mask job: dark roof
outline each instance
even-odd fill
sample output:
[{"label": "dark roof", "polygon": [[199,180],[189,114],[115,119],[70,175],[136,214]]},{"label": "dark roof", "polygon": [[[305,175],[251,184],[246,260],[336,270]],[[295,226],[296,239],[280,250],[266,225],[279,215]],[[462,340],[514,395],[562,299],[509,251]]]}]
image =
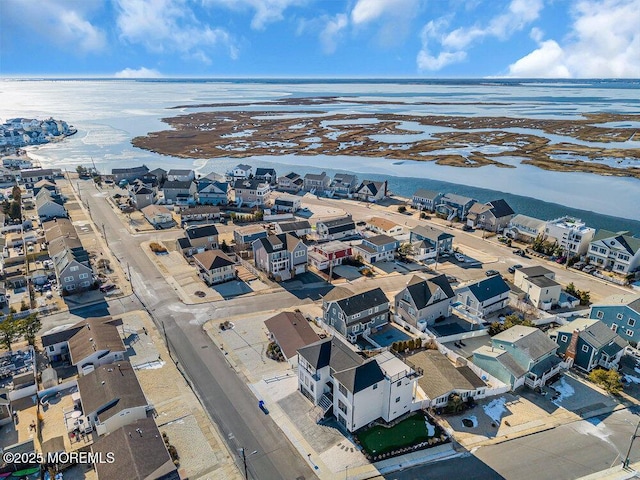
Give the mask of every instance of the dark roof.
[{"label": "dark roof", "polygon": [[200,253],[194,255],[193,257],[204,269],[209,270],[220,268],[231,265],[234,265],[234,263],[225,253],[217,249],[213,249],[215,250],[210,250]]},{"label": "dark roof", "polygon": [[454,366],[448,358],[437,350],[426,350],[407,357],[408,362],[416,367],[420,367],[423,371],[423,376],[418,379],[418,383],[429,398],[433,400],[453,391],[460,390],[472,391],[485,386],[484,382],[474,374],[468,366],[460,367]]},{"label": "dark roof", "polygon": [[233,187],[235,189],[243,189],[256,190],[261,185],[266,185],[266,182],[264,180],[256,178],[249,179],[239,179],[234,182]]},{"label": "dark roof", "polygon": [[554,280],[544,276],[538,276],[534,277],[527,277],[527,281],[531,282],[533,284],[541,288],[546,288],[550,287],[559,286],[560,284]]},{"label": "dark roof", "polygon": [[68,340],[72,363],[76,364],[90,355],[97,351],[103,350],[124,352],[126,349],[121,338],[116,326],[103,322],[98,319],[87,319],[82,327]]},{"label": "dark roof", "polygon": [[213,214],[220,213],[220,208],[216,206],[210,205],[197,205],[195,206],[189,207],[181,209],[180,212],[181,216],[190,215]]},{"label": "dark roof", "polygon": [[276,251],[281,251],[286,250],[291,251],[302,241],[293,233],[281,233],[283,234],[269,235],[266,237],[259,238],[254,241],[253,245],[261,244],[265,249],[267,253],[272,253]]},{"label": "dark roof", "polygon": [[447,279],[445,273],[428,279],[424,279],[414,275],[410,280],[406,287],[414,302],[417,309],[421,309],[425,308],[438,288],[442,290],[446,297],[440,300],[443,300],[453,298],[455,295],[451,286]]},{"label": "dark roof", "polygon": [[379,191],[384,189],[385,183],[385,182],[372,181],[368,180],[365,180],[358,186],[357,191],[358,192],[366,187],[370,192],[372,195],[376,195]]},{"label": "dark roof", "polygon": [[522,268],[520,270],[525,277],[532,277],[545,276],[549,274],[553,274],[552,271],[542,266],[535,266]]},{"label": "dark roof", "polygon": [[363,311],[389,302],[388,298],[380,288],[375,288],[337,301],[337,303],[343,311],[345,315],[350,316]]},{"label": "dark roof", "polygon": [[189,169],[170,169],[167,174],[168,175],[172,175],[177,176],[175,175],[181,176],[185,175],[189,175],[194,172],[193,171]]},{"label": "dark roof", "polygon": [[190,180],[188,181],[168,181],[163,184],[163,190],[170,189],[190,189],[193,183],[194,182]]},{"label": "dark roof", "polygon": [[303,221],[283,222],[278,224],[281,231],[286,232],[293,232],[297,230],[307,229],[311,229],[310,223],[306,220],[301,220]]},{"label": "dark roof", "polygon": [[537,376],[540,376],[551,369],[559,364],[562,360],[557,356],[553,355],[554,356],[550,356],[535,364],[530,370],[533,373]]},{"label": "dark roof", "polygon": [[371,237],[365,238],[367,239],[363,240],[377,246],[383,246],[391,243],[395,243],[398,241],[392,237],[382,234],[378,235],[376,235]]},{"label": "dark roof", "polygon": [[121,174],[138,173],[142,172],[146,173],[150,170],[144,165],[140,166],[127,168],[113,168],[112,170],[112,174]]},{"label": "dark roof", "polygon": [[218,231],[215,225],[209,224],[211,225],[190,226],[185,230],[186,234],[189,239],[197,239],[209,237],[218,235]]},{"label": "dark roof", "polygon": [[305,179],[314,180],[323,180],[327,178],[328,178],[326,172],[322,172],[321,174],[307,173],[304,177]]},{"label": "dark roof", "polygon": [[191,247],[192,246],[190,240],[186,237],[182,237],[177,239],[177,243],[178,243],[180,249],[186,249]]},{"label": "dark roof", "polygon": [[513,210],[504,199],[495,200],[493,201],[487,203],[491,207],[491,211],[496,218],[499,218],[516,214]]},{"label": "dark roof", "polygon": [[264,322],[269,332],[271,332],[280,348],[287,359],[294,357],[299,349],[318,341],[319,337],[302,314],[298,312],[282,312],[268,319]]},{"label": "dark roof", "polygon": [[180,477],[166,448],[164,440],[152,418],[144,418],[122,427],[104,436],[99,437],[91,447],[94,454],[101,453],[104,459],[110,452],[114,457],[116,462],[95,462],[95,468],[99,480],[109,480],[123,477],[124,472],[126,472],[126,478],[133,480],[148,480],[152,479],[171,480],[179,480]]},{"label": "dark roof", "polygon": [[125,360],[117,363],[102,365],[95,370],[83,376],[78,377],[77,381],[83,409],[86,416],[93,412],[97,412],[99,420],[103,422],[125,409],[149,405],[148,404],[131,364]]},{"label": "dark roof", "polygon": [[320,224],[324,225],[328,229],[330,233],[336,233],[352,229],[355,229],[355,224],[352,217],[348,216],[335,219],[318,222]]},{"label": "dark roof", "polygon": [[295,179],[300,178],[300,175],[292,171],[293,172],[290,172],[283,177],[285,177],[291,180]]},{"label": "dark roof", "polygon": [[355,394],[379,382],[385,378],[384,373],[375,359],[370,359],[370,360],[357,367],[335,373],[334,378],[347,388],[347,390]]},{"label": "dark roof", "polygon": [[490,299],[508,292],[510,290],[509,287],[504,280],[501,275],[494,275],[494,276],[484,279],[474,284],[468,285],[470,291],[479,302],[483,302]]},{"label": "dark roof", "polygon": [[72,337],[90,321],[98,321],[112,325],[119,326],[123,324],[121,318],[103,317],[99,317],[97,318],[90,318],[84,319],[63,330],[57,330],[52,333],[46,333],[41,336],[42,345],[45,347],[67,341]]},{"label": "dark roof", "polygon": [[466,205],[470,203],[474,203],[477,201],[471,198],[456,194],[451,193],[447,193],[443,195],[443,199],[455,204],[462,206]]},{"label": "dark roof", "polygon": [[335,337],[330,337],[299,349],[298,353],[316,369],[320,369],[326,366],[330,366],[336,371],[341,371],[361,365],[364,361],[359,355],[343,342]]},{"label": "dark roof", "polygon": [[249,170],[253,168],[251,165],[243,164],[239,164],[235,166],[234,169]]},{"label": "dark roof", "polygon": [[276,173],[275,169],[271,168],[256,168],[255,176],[258,177],[266,176],[267,175],[271,175],[272,177],[276,175]]},{"label": "dark roof", "polygon": [[605,324],[598,320],[584,330],[580,332],[580,337],[588,343],[598,349],[607,346],[616,346],[612,349],[616,352],[625,347],[627,343],[615,332]]},{"label": "dark roof", "polygon": [[450,238],[454,238],[454,235],[435,228],[430,226],[423,225],[419,225],[411,229],[411,233],[418,236],[422,238],[431,240],[435,242],[444,240]]}]

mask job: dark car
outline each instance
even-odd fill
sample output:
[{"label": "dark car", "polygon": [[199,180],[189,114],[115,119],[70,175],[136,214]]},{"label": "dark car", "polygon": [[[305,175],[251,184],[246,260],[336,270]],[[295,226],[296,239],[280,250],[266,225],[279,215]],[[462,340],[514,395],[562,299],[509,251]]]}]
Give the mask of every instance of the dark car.
[{"label": "dark car", "polygon": [[509,273],[515,273],[516,270],[523,268],[523,266],[519,264],[517,264],[508,268]]},{"label": "dark car", "polygon": [[100,286],[99,289],[102,292],[108,292],[116,288],[116,285],[112,284],[107,284]]},{"label": "dark car", "polygon": [[486,276],[489,277],[499,275],[499,272],[496,270],[490,269],[492,270],[487,270],[485,273]]},{"label": "dark car", "polygon": [[463,224],[462,230],[465,231],[472,231],[473,229],[472,227],[466,224],[464,226]]},{"label": "dark car", "polygon": [[525,252],[523,250],[519,249],[518,249],[513,252],[516,255],[523,257],[525,256]]}]

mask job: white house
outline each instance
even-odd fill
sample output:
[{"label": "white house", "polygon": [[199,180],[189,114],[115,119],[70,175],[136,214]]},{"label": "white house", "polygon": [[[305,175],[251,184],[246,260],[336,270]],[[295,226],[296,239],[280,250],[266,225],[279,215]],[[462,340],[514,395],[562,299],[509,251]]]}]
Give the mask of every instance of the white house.
[{"label": "white house", "polygon": [[565,252],[574,255],[581,255],[586,253],[595,234],[595,229],[587,226],[583,221],[570,217],[566,216],[547,222],[544,232],[547,241],[556,242]]},{"label": "white house", "polygon": [[316,231],[319,238],[325,240],[338,240],[347,237],[353,236],[357,234],[355,223],[350,216],[335,219],[317,222],[316,227]]},{"label": "white house", "polygon": [[640,239],[630,235],[629,232],[623,231],[615,233],[605,230],[598,230],[590,244],[587,254],[591,264],[601,268],[625,275],[640,268]]},{"label": "white house", "polygon": [[503,233],[506,236],[513,239],[530,243],[534,241],[539,236],[543,235],[546,225],[546,221],[520,214],[516,214],[510,221]]},{"label": "white house", "polygon": [[161,205],[148,205],[141,210],[143,214],[149,223],[155,227],[173,223],[173,218],[171,212],[165,207]]},{"label": "white house", "polygon": [[195,178],[195,171],[188,169],[170,169],[167,174],[167,180],[170,181],[182,181],[180,182],[193,181]]},{"label": "white house", "polygon": [[371,202],[376,202],[383,199],[387,196],[387,181],[380,182],[378,181],[363,180],[361,184],[357,188],[354,194],[354,197],[360,200]]},{"label": "white house", "polygon": [[388,219],[381,217],[371,217],[367,222],[367,227],[373,231],[377,233],[386,235],[394,237],[400,235],[404,234],[404,227]]},{"label": "white house", "polygon": [[271,188],[270,184],[264,180],[254,179],[240,179],[235,181],[233,185],[235,200],[238,205],[253,205],[264,206],[270,198]]},{"label": "white house", "polygon": [[298,350],[298,390],[326,413],[334,415],[340,425],[348,431],[353,432],[377,420],[389,422],[412,410],[416,393],[416,381],[420,374],[389,352],[385,352],[366,361],[347,345],[334,337],[321,340]]},{"label": "white house", "polygon": [[552,306],[557,305],[560,299],[561,289],[561,285],[555,281],[555,273],[541,266],[533,266],[535,267],[523,268],[515,271],[514,276],[514,285],[524,291],[528,300],[537,308],[544,310],[550,310]]},{"label": "white house", "polygon": [[242,179],[247,179],[251,177],[253,173],[253,167],[249,165],[243,164],[238,164],[231,170],[230,175],[233,180]]},{"label": "white house", "polygon": [[209,285],[219,284],[236,278],[235,264],[227,255],[220,250],[209,250],[193,255],[194,262],[199,269],[199,277]]}]

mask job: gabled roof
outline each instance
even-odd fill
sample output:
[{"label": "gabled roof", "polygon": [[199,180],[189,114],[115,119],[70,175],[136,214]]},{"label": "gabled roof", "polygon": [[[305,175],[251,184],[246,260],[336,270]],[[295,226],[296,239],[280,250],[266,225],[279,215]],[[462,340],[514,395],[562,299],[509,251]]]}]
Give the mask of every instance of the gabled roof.
[{"label": "gabled roof", "polygon": [[558,348],[557,344],[553,341],[543,332],[539,328],[516,325],[496,335],[492,339],[492,343],[499,341],[514,345],[518,350],[526,354],[531,360],[535,360],[552,352]]},{"label": "gabled roof", "polygon": [[453,391],[472,391],[485,386],[484,382],[474,374],[468,366],[455,367],[446,356],[436,350],[426,350],[407,357],[407,362],[423,369],[423,376],[418,381],[420,386],[428,397],[433,400]]},{"label": "gabled roof", "polygon": [[320,369],[330,365],[335,371],[341,371],[355,367],[362,364],[364,362],[363,358],[343,342],[336,337],[330,337],[306,346],[298,350],[299,355],[305,359],[308,363],[316,369]]},{"label": "gabled roof", "polygon": [[250,179],[239,179],[234,181],[233,188],[236,190],[240,189],[244,189],[255,190],[262,187],[268,186],[268,183],[266,181],[256,178],[252,178]]},{"label": "gabled roof", "polygon": [[225,253],[218,249],[214,249],[193,255],[194,260],[199,264],[207,271],[232,265],[234,265],[234,263]]},{"label": "gabled roof", "polygon": [[165,207],[161,205],[159,205],[151,204],[141,209],[141,210],[145,216],[151,216],[160,214],[161,215],[171,214],[171,212]]},{"label": "gabled roof", "polygon": [[454,235],[440,230],[430,226],[423,225],[419,225],[410,230],[412,234],[431,240],[435,242],[444,240],[450,238],[454,238]]},{"label": "gabled roof", "polygon": [[520,225],[528,228],[534,230],[541,230],[546,225],[546,221],[542,220],[532,217],[520,214],[517,214],[511,219],[510,224],[515,225]]},{"label": "gabled roof", "polygon": [[323,172],[319,174],[309,173],[305,174],[304,179],[307,180],[324,180],[328,178],[326,172]]},{"label": "gabled roof", "polygon": [[495,275],[493,276],[479,281],[479,282],[467,285],[467,287],[473,295],[480,303],[508,292],[510,290],[508,285],[504,280],[501,275]]},{"label": "gabled roof", "polygon": [[167,174],[167,175],[180,176],[191,175],[189,174],[194,173],[193,170],[187,169],[170,169]]},{"label": "gabled roof", "polygon": [[460,195],[451,193],[447,193],[443,195],[443,200],[447,200],[452,203],[459,205],[465,205],[469,203],[476,202],[474,199]]},{"label": "gabled roof", "polygon": [[243,164],[239,164],[234,167],[234,171],[236,169],[240,169],[246,171],[251,170],[253,167],[251,165]]},{"label": "gabled roof", "polygon": [[387,231],[395,227],[399,226],[397,223],[385,218],[379,217],[373,217],[366,221],[370,225],[381,229]]},{"label": "gabled roof", "polygon": [[323,225],[329,229],[335,228],[346,227],[350,227],[347,229],[355,228],[355,224],[351,216],[346,216],[338,218],[324,221],[316,222],[319,224]]},{"label": "gabled roof", "polygon": [[323,302],[328,302],[333,301],[352,296],[353,292],[346,287],[342,286],[334,286],[328,293],[322,297]]},{"label": "gabled roof", "polygon": [[280,230],[285,233],[294,232],[298,230],[311,229],[310,223],[306,220],[300,220],[302,221],[284,222],[278,223]]},{"label": "gabled roof", "polygon": [[148,404],[131,364],[126,360],[121,362],[103,365],[83,376],[78,377],[77,381],[84,413],[89,414],[93,412],[97,412],[99,420],[103,422],[125,409],[149,405]]},{"label": "gabled roof", "polygon": [[[607,240],[612,241],[617,241],[625,250],[628,253],[632,256],[636,254],[640,249],[640,238],[638,238],[628,235],[629,232],[619,232],[615,233],[604,230],[598,230],[591,243]],[[609,247],[612,245],[606,245]]]},{"label": "gabled roof", "polygon": [[112,169],[112,173],[113,175],[118,174],[128,174],[141,173],[141,172],[145,173],[149,172],[148,166],[147,168],[145,164],[141,166],[132,167],[126,168],[114,168]]},{"label": "gabled roof", "polygon": [[354,186],[354,184],[357,180],[357,176],[352,174],[340,173],[335,173],[333,180],[333,185],[345,185]]},{"label": "gabled roof", "polygon": [[86,319],[81,327],[68,341],[71,360],[74,365],[91,355],[97,351],[105,350],[113,352],[124,352],[126,349],[116,326],[104,322],[99,319]]},{"label": "gabled roof", "polygon": [[371,194],[375,196],[379,192],[384,190],[385,182],[373,181],[367,180],[363,180],[361,184],[357,187],[357,193],[366,188],[367,188]]},{"label": "gabled roof", "polygon": [[491,208],[493,215],[498,218],[516,214],[513,210],[504,199],[499,199],[497,200],[491,201],[487,203]]},{"label": "gabled roof", "polygon": [[316,342],[320,339],[304,316],[299,312],[282,312],[268,319],[264,322],[267,329],[274,337],[277,343],[280,347],[284,355],[288,359],[294,357],[299,349]]},{"label": "gabled roof", "polygon": [[384,234],[379,234],[365,239],[362,241],[378,246],[382,246],[387,245],[393,243],[397,243],[397,240],[394,238]]},{"label": "gabled roof", "polygon": [[255,240],[253,244],[255,249],[255,245],[261,244],[267,253],[271,253],[284,250],[293,251],[298,244],[303,242],[293,233],[281,233],[283,234],[271,235]]},{"label": "gabled roof", "polygon": [[167,450],[164,440],[157,427],[153,418],[144,418],[122,427],[106,435],[99,437],[91,447],[93,454],[102,454],[102,458],[108,458],[107,454],[113,455],[116,460],[115,462],[95,462],[95,469],[99,480],[109,480],[123,477],[123,472],[126,472],[126,478],[132,480],[179,480],[180,477]]},{"label": "gabled roof", "polygon": [[212,193],[227,194],[230,188],[229,184],[225,182],[212,181],[204,180],[206,181],[198,180],[197,185],[197,191],[200,193]]},{"label": "gabled roof", "polygon": [[345,315],[350,316],[377,306],[388,304],[389,300],[380,288],[376,288],[347,297],[336,302],[343,311]]},{"label": "gabled roof", "polygon": [[418,189],[413,195],[413,197],[425,198],[428,199],[433,200],[440,195],[442,195],[440,193],[435,191],[424,189]]},{"label": "gabled roof", "polygon": [[384,373],[375,359],[370,359],[370,360],[354,368],[335,373],[334,378],[344,385],[346,389],[354,394],[359,392],[381,381],[385,378]]},{"label": "gabled roof", "polygon": [[607,353],[612,352],[616,352],[624,348],[628,344],[624,339],[605,324],[598,319],[579,318],[571,322],[558,328],[557,332],[562,333],[566,333],[570,335],[577,330],[581,339],[596,349],[601,349],[605,347],[609,347]]},{"label": "gabled roof", "polygon": [[196,239],[205,238],[218,235],[218,231],[215,225],[209,224],[211,225],[197,225],[188,227],[185,231],[187,237],[191,240]]},{"label": "gabled roof", "polygon": [[271,175],[273,178],[276,174],[276,173],[275,169],[271,168],[263,168],[261,167],[256,169],[255,176],[258,177],[263,177],[267,175]]},{"label": "gabled roof", "polygon": [[187,237],[181,237],[177,239],[177,243],[178,243],[180,249],[182,250],[193,247],[190,241]]},{"label": "gabled roof", "polygon": [[603,301],[593,305],[592,307],[611,306],[626,306],[632,309],[640,315],[640,296],[632,294],[617,294],[606,298]]},{"label": "gabled roof", "polygon": [[422,278],[414,274],[409,281],[406,288],[414,303],[417,309],[422,309],[427,306],[438,289],[442,291],[445,296],[438,301],[453,298],[455,294],[449,282],[448,283],[445,273],[428,279]]},{"label": "gabled roof", "polygon": [[63,327],[56,327],[45,333],[41,336],[41,340],[44,347],[67,341],[71,338],[87,324],[87,322],[95,322],[106,323],[115,326],[119,326],[123,324],[121,318],[114,318],[110,317],[93,317],[82,320],[65,328]]},{"label": "gabled roof", "polygon": [[190,180],[186,181],[168,181],[163,184],[162,188],[163,190],[172,189],[176,189],[189,190],[193,184],[194,182]]}]

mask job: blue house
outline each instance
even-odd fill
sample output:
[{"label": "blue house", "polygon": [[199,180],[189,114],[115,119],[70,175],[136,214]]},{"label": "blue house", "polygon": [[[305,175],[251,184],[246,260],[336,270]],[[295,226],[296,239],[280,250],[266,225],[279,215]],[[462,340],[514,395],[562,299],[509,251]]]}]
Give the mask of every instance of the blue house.
[{"label": "blue house", "polygon": [[564,365],[556,353],[559,346],[540,330],[536,328],[517,325],[491,338],[491,345],[482,346],[473,352],[473,363],[486,372],[508,385],[514,390],[524,385],[534,388],[544,385],[552,377],[562,370]]},{"label": "blue house", "polygon": [[601,303],[596,305],[592,305],[589,318],[593,319],[597,319],[601,321],[624,339],[630,342],[635,346],[640,338],[640,334],[638,330],[640,327],[640,295],[620,294],[614,295],[606,299]]},{"label": "blue house", "polygon": [[435,209],[439,213],[447,216],[448,221],[457,217],[461,221],[465,220],[470,209],[473,204],[477,203],[477,200],[460,195],[449,193],[447,193],[440,197]]},{"label": "blue house", "polygon": [[225,182],[215,181],[204,178],[197,181],[197,188],[196,195],[197,203],[203,205],[225,205],[229,202],[229,198],[231,189],[229,183]]},{"label": "blue house", "polygon": [[454,235],[429,226],[420,225],[413,228],[410,232],[410,237],[409,241],[412,247],[413,253],[413,257],[417,260],[422,260],[430,258],[435,258],[439,255],[446,254],[453,252],[453,243]]},{"label": "blue house", "polygon": [[571,359],[574,366],[587,372],[598,366],[608,369],[617,369],[627,343],[622,337],[613,331],[602,322],[595,319],[578,318],[550,333],[550,338],[558,344],[557,353],[566,360]]},{"label": "blue house", "polygon": [[420,210],[427,210],[433,212],[440,199],[442,198],[443,194],[435,191],[424,189],[419,189],[412,195],[412,205],[416,208]]},{"label": "blue house", "polygon": [[364,239],[360,245],[354,246],[355,251],[360,255],[366,263],[373,263],[381,261],[393,260],[395,253],[399,246],[399,241],[392,237],[382,234]]}]

